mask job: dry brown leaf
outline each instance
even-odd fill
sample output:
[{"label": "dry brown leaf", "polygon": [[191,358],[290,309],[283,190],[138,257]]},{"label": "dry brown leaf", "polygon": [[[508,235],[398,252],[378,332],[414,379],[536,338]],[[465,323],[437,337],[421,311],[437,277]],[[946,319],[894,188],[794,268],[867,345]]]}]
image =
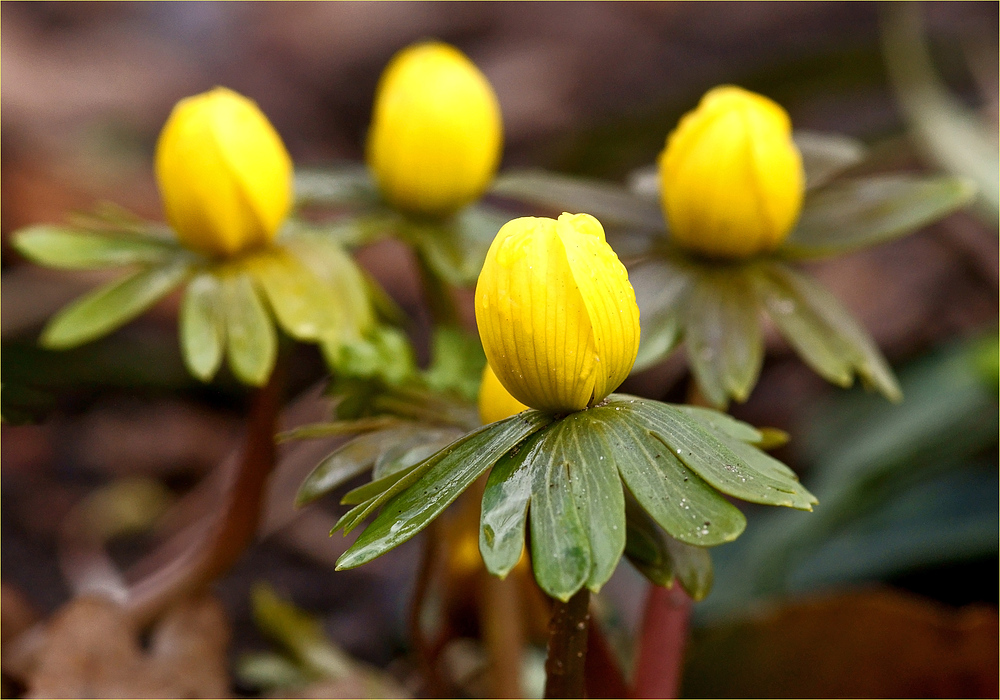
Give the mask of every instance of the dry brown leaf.
[{"label": "dry brown leaf", "polygon": [[96,597],[82,597],[69,602],[53,616],[46,630],[32,670],[27,681],[28,697],[72,698],[77,697],[222,697],[230,693],[226,669],[226,653],[230,635],[228,623],[219,603],[214,598],[205,597],[181,603],[169,611],[153,632],[150,652],[145,652],[140,646],[138,634],[118,605],[109,600]]}]

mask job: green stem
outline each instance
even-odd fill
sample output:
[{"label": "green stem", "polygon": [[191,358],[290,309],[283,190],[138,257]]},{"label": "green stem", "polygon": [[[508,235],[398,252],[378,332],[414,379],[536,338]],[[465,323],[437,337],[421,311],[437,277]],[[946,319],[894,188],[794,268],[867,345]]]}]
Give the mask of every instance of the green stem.
[{"label": "green stem", "polygon": [[439,277],[427,261],[422,252],[418,248],[415,252],[426,302],[434,324],[441,326],[448,325],[462,327],[462,318],[456,305],[451,285]]},{"label": "green stem", "polygon": [[549,629],[549,639],[547,657],[545,666],[546,670],[545,698],[583,698],[585,690],[585,667],[590,614],[589,609],[590,591],[584,587],[565,602],[554,600]]}]

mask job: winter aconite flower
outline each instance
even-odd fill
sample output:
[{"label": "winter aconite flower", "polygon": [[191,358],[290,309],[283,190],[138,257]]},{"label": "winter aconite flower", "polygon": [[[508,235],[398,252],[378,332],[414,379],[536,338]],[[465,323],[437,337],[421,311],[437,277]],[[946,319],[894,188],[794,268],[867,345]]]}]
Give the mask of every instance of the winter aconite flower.
[{"label": "winter aconite flower", "polygon": [[733,86],[720,86],[706,93],[697,108],[685,115],[669,137],[659,160],[662,202],[672,238],[679,246],[710,257],[741,258],[772,250],[784,240],[797,221],[803,202],[805,183],[801,156],[792,138],[790,120],[783,108],[768,98]]},{"label": "winter aconite flower", "polygon": [[498,101],[487,79],[461,51],[445,43],[427,42],[408,47],[397,54],[384,71],[378,86],[367,146],[367,161],[383,195],[390,203],[405,211],[431,216],[447,215],[478,198],[487,188],[498,166],[502,145],[502,123]]},{"label": "winter aconite flower", "polygon": [[528,409],[526,405],[514,398],[503,386],[497,378],[491,367],[487,364],[484,368],[478,401],[479,414],[483,424],[489,424],[509,417]]},{"label": "winter aconite flower", "polygon": [[601,224],[589,214],[564,214],[557,219],[527,217],[516,219],[503,226],[490,247],[476,290],[476,316],[487,359],[503,386],[517,399],[530,407],[553,412],[579,411],[605,398],[626,378],[634,362],[639,342],[639,313],[626,270],[608,244]]},{"label": "winter aconite flower", "polygon": [[273,239],[289,212],[292,196],[292,163],[279,135],[253,101],[225,88],[216,89],[184,99],[175,106],[159,137],[155,160],[156,175],[167,219],[185,246],[206,254],[225,257],[267,244]]}]

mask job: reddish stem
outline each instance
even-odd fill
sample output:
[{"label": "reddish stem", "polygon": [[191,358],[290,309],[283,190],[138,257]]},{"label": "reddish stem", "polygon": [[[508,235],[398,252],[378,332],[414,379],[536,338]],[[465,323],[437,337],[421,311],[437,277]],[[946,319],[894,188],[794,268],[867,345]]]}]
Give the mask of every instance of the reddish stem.
[{"label": "reddish stem", "polygon": [[280,362],[275,368],[267,384],[253,393],[244,449],[238,460],[225,474],[218,509],[203,520],[183,530],[137,564],[132,571],[139,572],[138,579],[129,588],[125,605],[130,617],[141,626],[153,620],[168,606],[185,595],[202,588],[227,571],[238,561],[255,537],[262,510],[267,479],[274,467],[276,454],[274,439],[282,392],[282,373]]},{"label": "reddish stem", "polygon": [[671,589],[651,585],[643,618],[635,680],[634,696],[638,698],[677,698],[679,694],[684,652],[692,601],[676,583]]}]

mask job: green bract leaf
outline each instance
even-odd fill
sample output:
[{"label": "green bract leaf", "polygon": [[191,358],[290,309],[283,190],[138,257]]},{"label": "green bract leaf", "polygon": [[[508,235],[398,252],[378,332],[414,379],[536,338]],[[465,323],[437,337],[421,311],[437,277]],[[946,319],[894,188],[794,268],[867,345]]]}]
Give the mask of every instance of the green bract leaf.
[{"label": "green bract leaf", "polygon": [[764,349],[757,308],[752,289],[738,267],[717,271],[706,271],[699,276],[686,300],[685,315],[685,339],[690,366],[707,400],[717,407],[725,408],[730,397],[738,401],[745,401],[756,382],[762,363]]},{"label": "green bract leaf", "polygon": [[[684,464],[713,487],[724,493],[750,502],[791,507],[810,511],[816,500],[798,481],[792,472],[755,448],[721,434],[712,434],[703,425],[675,407],[657,402],[616,396],[608,405],[628,413],[628,420],[646,426],[653,435],[671,449]],[[774,466],[772,462],[780,465],[781,469]]]},{"label": "green bract leaf", "polygon": [[455,286],[466,286],[474,284],[477,280],[488,250],[500,228],[511,218],[508,214],[483,205],[473,205],[458,212],[449,221],[437,224],[410,222],[407,228],[407,236],[420,251],[425,261],[440,278]]},{"label": "green bract leaf", "polygon": [[857,249],[899,238],[939,219],[969,203],[975,194],[975,187],[967,180],[952,177],[892,175],[837,182],[807,194],[799,223],[779,250],[779,254],[794,258],[815,258]]},{"label": "green bract leaf", "polygon": [[151,265],[164,262],[181,251],[176,244],[148,237],[118,233],[102,233],[81,231],[59,226],[41,225],[24,229],[14,234],[12,240],[13,245],[22,255],[39,264],[64,269],[90,269],[139,264]]},{"label": "green bract leaf", "polygon": [[435,329],[432,341],[432,362],[423,376],[428,387],[437,392],[455,392],[467,400],[473,402],[477,399],[486,360],[480,339],[456,327],[442,326]]},{"label": "green bract leaf", "polygon": [[865,157],[865,148],[862,143],[852,138],[839,134],[796,130],[793,134],[793,139],[802,156],[803,168],[805,172],[807,189],[812,189],[827,183],[842,172],[859,163]]},{"label": "green bract leaf", "polygon": [[269,377],[276,358],[277,348],[277,335],[272,321],[249,276],[245,273],[227,274],[223,279],[223,301],[226,317],[227,353],[230,366],[237,378],[248,384],[258,386],[263,385]]},{"label": "green bract leaf", "polygon": [[350,163],[327,169],[296,169],[295,178],[295,197],[297,206],[323,205],[330,206],[357,206],[370,205],[378,202],[381,198],[366,166]]},{"label": "green bract leaf", "polygon": [[296,506],[302,506],[312,502],[332,491],[371,467],[378,455],[400,435],[406,427],[366,433],[340,446],[320,462],[305,479],[299,489],[295,500]]},{"label": "green bract leaf", "polygon": [[182,352],[186,366],[193,375],[203,381],[209,381],[217,372],[222,360],[225,341],[225,317],[222,301],[221,284],[216,277],[208,273],[201,273],[194,277],[187,286],[180,311],[180,331]]},{"label": "green bract leaf", "polygon": [[713,546],[734,540],[741,534],[747,524],[743,514],[687,467],[658,439],[645,428],[633,420],[621,419],[622,408],[621,399],[617,398],[607,406],[592,410],[605,412],[608,419],[605,423],[617,467],[625,484],[650,516],[672,536],[682,541],[703,546]]},{"label": "green bract leaf", "polygon": [[530,522],[532,564],[536,581],[548,595],[565,601],[585,585],[593,569],[593,560],[590,549],[587,524],[583,521],[574,499],[571,482],[581,470],[592,466],[580,452],[577,444],[568,444],[561,421],[556,423],[541,436],[538,449],[533,453]]},{"label": "green bract leaf", "polygon": [[596,592],[611,577],[624,549],[626,536],[624,498],[614,456],[599,411],[583,411],[571,414],[561,421],[562,437],[560,445],[552,450],[556,461],[562,460],[570,466],[576,458],[576,470],[569,466],[570,484],[577,510],[588,534],[591,568],[586,584],[589,589]]},{"label": "green bract leaf", "polygon": [[491,192],[548,208],[555,212],[567,211],[571,213],[586,212],[594,216],[606,227],[619,225],[654,231],[663,231],[665,224],[659,203],[634,194],[626,188],[605,182],[540,171],[516,171],[503,173],[495,181]]},{"label": "green bract leaf", "polygon": [[809,278],[781,264],[758,267],[752,277],[757,295],[780,331],[810,366],[827,380],[845,387],[851,385],[855,370],[866,384],[872,385],[891,401],[900,401],[902,395],[893,373],[872,339],[832,295]]},{"label": "green bract leaf", "polygon": [[396,439],[378,458],[373,466],[372,479],[379,479],[416,465],[443,449],[462,436],[463,431],[453,428],[434,428],[430,429],[419,429],[411,435]]},{"label": "green bract leaf", "polygon": [[325,284],[321,282],[292,255],[277,247],[247,258],[243,268],[251,274],[265,294],[281,327],[292,337],[301,340],[315,340],[325,335],[338,334],[341,330],[341,314],[337,313],[340,300],[336,299]]},{"label": "green bract leaf", "polygon": [[483,496],[479,548],[488,572],[503,578],[513,569],[522,555],[525,539],[525,527],[533,477],[533,467],[538,458],[539,433],[535,433],[523,445],[503,456],[495,465],[489,475]]},{"label": "green bract leaf", "polygon": [[772,431],[776,429],[758,429],[723,412],[702,407],[685,405],[675,405],[675,408],[701,423],[713,433],[726,435],[742,442],[758,445],[765,439],[764,430]]},{"label": "green bract leaf", "polygon": [[353,545],[338,560],[337,569],[353,568],[370,560],[409,539],[421,530],[443,510],[470,484],[512,448],[553,419],[537,411],[529,411],[499,422],[486,426],[456,441],[450,446],[418,465],[395,485],[375,498],[371,504],[357,506],[368,511],[384,503],[384,508]]},{"label": "green bract leaf", "polygon": [[713,576],[711,557],[706,548],[685,544],[665,534],[632,497],[626,497],[626,506],[628,537],[625,553],[635,567],[655,585],[670,587],[676,579],[691,598],[696,601],[704,599],[711,589]]},{"label": "green bract leaf", "polygon": [[366,289],[375,282],[365,277],[355,262],[339,244],[323,236],[311,233],[300,233],[283,239],[283,247],[292,253],[299,263],[326,286],[316,289],[314,297],[325,299],[328,327],[316,337],[328,338],[341,342],[353,342],[374,327],[374,312]]},{"label": "green bract leaf", "polygon": [[687,268],[666,257],[650,257],[629,270],[629,279],[635,291],[642,329],[639,349],[632,371],[640,371],[653,365],[668,356],[682,338],[684,304],[693,281],[692,276]]},{"label": "green bract leaf", "polygon": [[51,349],[64,349],[74,347],[107,334],[128,322],[149,308],[183,281],[192,272],[188,262],[175,262],[164,266],[142,270],[96,290],[78,299],[60,311],[50,321],[43,332],[40,343]]}]

